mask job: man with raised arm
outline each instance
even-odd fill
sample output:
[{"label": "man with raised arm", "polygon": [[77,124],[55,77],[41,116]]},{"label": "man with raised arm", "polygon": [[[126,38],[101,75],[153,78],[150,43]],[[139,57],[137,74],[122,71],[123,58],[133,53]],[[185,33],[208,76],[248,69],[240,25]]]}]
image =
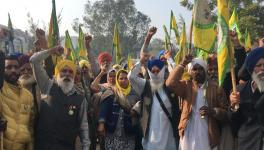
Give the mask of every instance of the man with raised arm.
[{"label": "man with raised arm", "polygon": [[64,49],[60,46],[56,46],[56,47],[36,53],[31,57],[30,61],[33,69],[33,73],[40,89],[42,94],[46,95],[45,99],[41,100],[40,107],[40,111],[39,118],[37,126],[36,133],[35,149],[40,150],[74,150],[75,142],[77,135],[80,137],[82,145],[82,150],[88,150],[90,145],[87,116],[87,102],[83,95],[80,95],[74,87],[74,79],[76,72],[76,65],[71,61],[67,60],[63,60],[57,63],[55,70],[55,75],[53,80],[49,78],[47,74],[42,65],[43,61],[52,54],[61,55]]}]

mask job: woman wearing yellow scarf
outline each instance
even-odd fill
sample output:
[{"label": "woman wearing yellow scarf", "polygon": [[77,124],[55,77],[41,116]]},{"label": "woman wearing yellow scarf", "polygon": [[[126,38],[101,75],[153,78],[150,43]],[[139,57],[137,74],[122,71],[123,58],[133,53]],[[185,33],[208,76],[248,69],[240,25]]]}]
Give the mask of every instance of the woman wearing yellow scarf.
[{"label": "woman wearing yellow scarf", "polygon": [[102,101],[99,116],[99,125],[98,130],[101,135],[105,137],[105,149],[118,149],[135,150],[135,138],[136,128],[132,124],[132,119],[130,114],[130,110],[133,105],[138,100],[138,96],[132,93],[135,93],[131,86],[127,77],[128,72],[124,70],[119,70],[116,75],[116,90],[115,94],[109,97]]}]

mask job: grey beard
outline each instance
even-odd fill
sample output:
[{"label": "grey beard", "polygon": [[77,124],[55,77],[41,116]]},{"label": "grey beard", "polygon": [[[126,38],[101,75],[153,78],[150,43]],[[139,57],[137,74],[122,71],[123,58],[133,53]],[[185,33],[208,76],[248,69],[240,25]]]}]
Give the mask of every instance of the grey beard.
[{"label": "grey beard", "polygon": [[58,75],[57,79],[57,83],[58,85],[62,90],[64,94],[67,94],[73,89],[74,85],[74,80],[70,78],[71,81],[67,82],[64,81],[65,77],[64,78],[60,78]]},{"label": "grey beard", "polygon": [[153,93],[162,88],[163,88],[164,83],[162,82],[157,83],[152,81],[151,79],[150,82],[152,93]]},{"label": "grey beard", "polygon": [[257,74],[253,72],[252,75],[252,79],[256,84],[260,92],[264,92],[264,73],[262,72]]},{"label": "grey beard", "polygon": [[19,82],[22,87],[26,87],[31,86],[35,83],[36,83],[36,81],[33,75],[30,75],[29,79],[28,77],[27,79],[25,75],[21,75],[23,76],[20,76],[18,82],[19,80]]}]

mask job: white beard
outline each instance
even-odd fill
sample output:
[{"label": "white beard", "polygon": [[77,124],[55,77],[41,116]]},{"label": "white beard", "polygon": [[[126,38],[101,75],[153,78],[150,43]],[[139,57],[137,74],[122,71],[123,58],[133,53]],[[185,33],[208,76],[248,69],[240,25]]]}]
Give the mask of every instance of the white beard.
[{"label": "white beard", "polygon": [[165,67],[163,67],[160,72],[156,75],[152,73],[148,70],[148,71],[150,78],[150,83],[152,92],[154,92],[161,88],[163,88],[164,83]]},{"label": "white beard", "polygon": [[256,84],[260,92],[264,92],[264,73],[262,72],[261,72],[257,74],[254,72],[252,74],[252,79]]},{"label": "white beard", "polygon": [[152,93],[153,93],[157,91],[162,88],[163,88],[164,83],[163,82],[159,83],[156,83],[151,80],[150,79],[150,84]]},{"label": "white beard", "polygon": [[33,75],[21,75],[19,78],[19,82],[21,86],[25,87],[32,86],[35,82],[36,84],[36,81]]},{"label": "white beard", "polygon": [[65,78],[66,78],[68,77],[66,77],[60,78],[58,75],[57,79],[57,83],[60,88],[61,88],[65,95],[66,94],[67,94],[73,89],[74,85],[74,80],[72,78],[67,78],[70,79],[70,81],[64,81]]}]

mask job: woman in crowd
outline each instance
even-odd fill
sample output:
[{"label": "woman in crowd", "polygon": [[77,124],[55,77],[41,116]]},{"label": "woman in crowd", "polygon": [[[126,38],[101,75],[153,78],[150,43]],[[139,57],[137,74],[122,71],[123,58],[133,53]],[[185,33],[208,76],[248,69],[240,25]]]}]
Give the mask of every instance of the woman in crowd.
[{"label": "woman in crowd", "polygon": [[116,150],[120,149],[133,150],[135,149],[135,131],[136,129],[132,122],[132,119],[130,113],[131,107],[138,101],[138,97],[132,89],[127,76],[128,72],[124,70],[120,70],[116,75],[116,85],[115,94],[112,95],[104,99],[101,104],[99,116],[99,122],[98,131],[101,136],[105,136],[105,149],[112,150],[116,149]]}]

